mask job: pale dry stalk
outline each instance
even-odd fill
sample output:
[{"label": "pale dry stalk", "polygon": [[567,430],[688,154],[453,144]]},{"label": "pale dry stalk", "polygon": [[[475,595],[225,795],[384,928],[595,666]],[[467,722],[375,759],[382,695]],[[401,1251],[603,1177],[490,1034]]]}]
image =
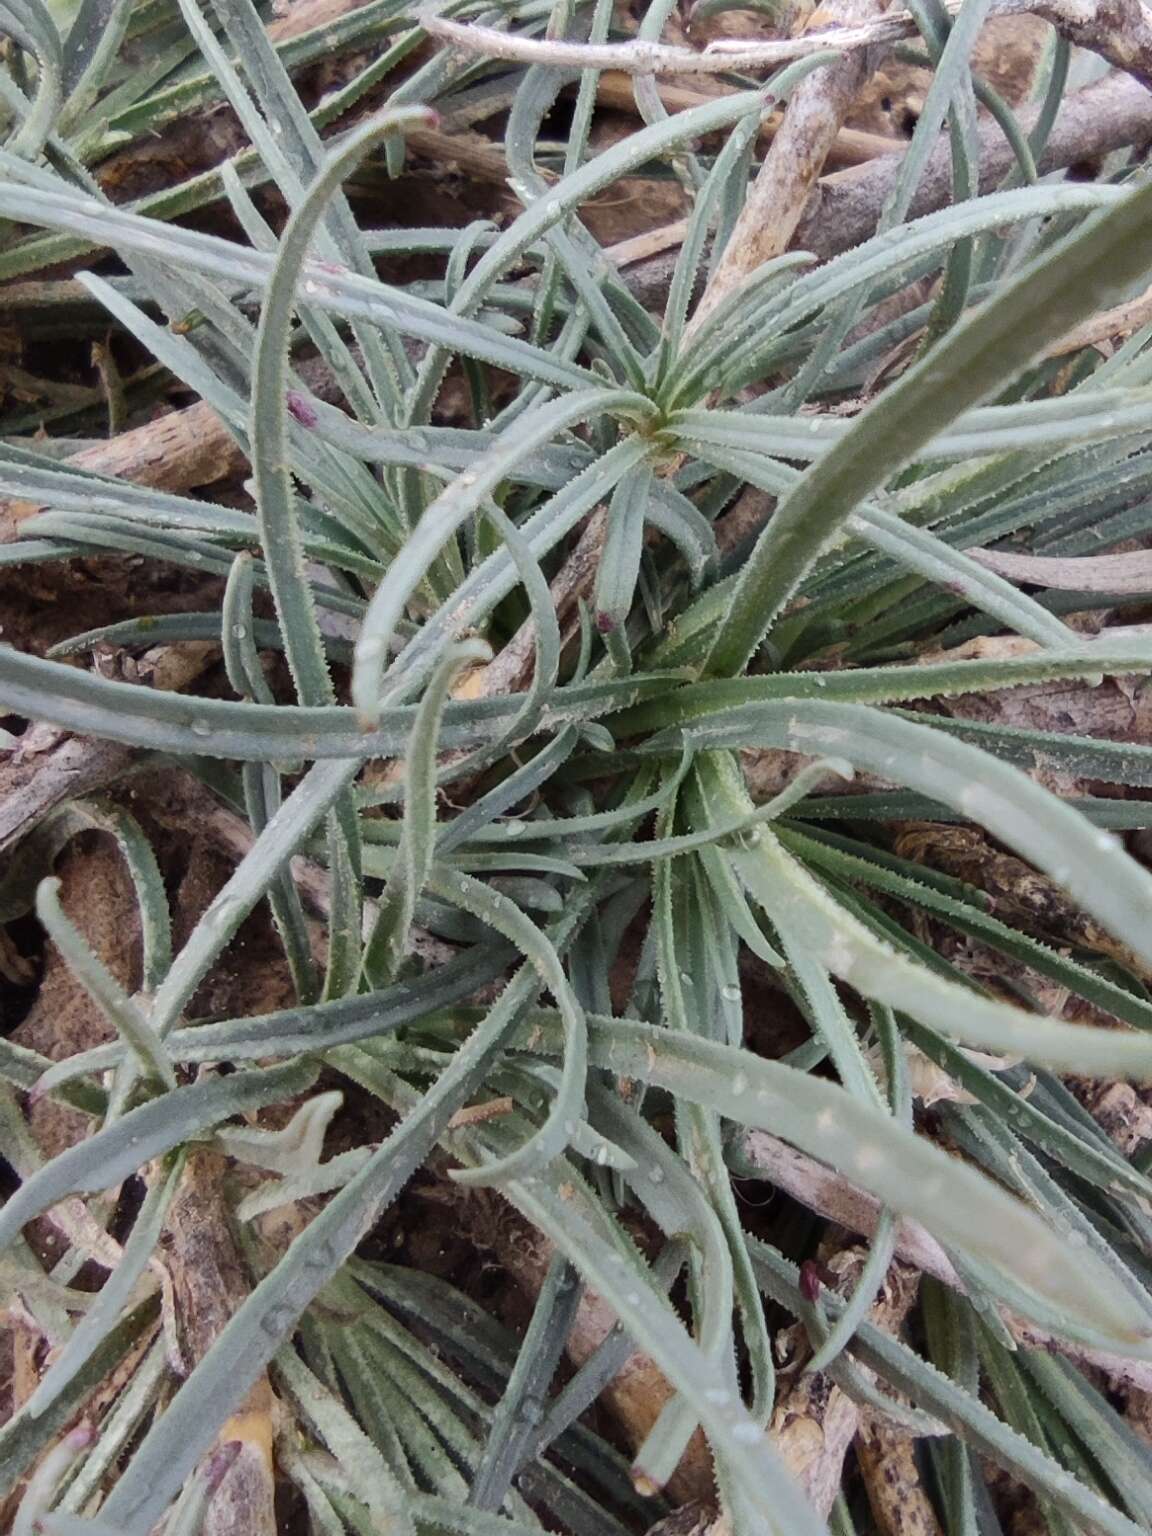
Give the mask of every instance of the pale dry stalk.
[{"label": "pale dry stalk", "polygon": [[[528,37],[478,25],[466,25],[425,10],[420,23],[432,35],[460,50],[507,61],[564,68],[613,69],[636,75],[685,74],[714,74],[771,69],[830,47],[846,51],[899,42],[916,34],[914,19],[906,12],[836,29],[828,33],[806,33],[792,38],[758,42],[727,39],[717,40],[702,50],[642,40],[613,44],[589,44]],[[995,9],[995,15],[1017,14],[1032,9],[1031,0],[1003,0]],[[959,10],[959,0],[947,0],[946,9],[952,14]]]},{"label": "pale dry stalk", "polygon": [[[838,61],[813,72],[796,87],[734,229],[696,309],[686,336],[757,268],[787,250],[850,109],[873,70],[871,50],[863,49],[846,53]],[[884,9],[885,0],[833,0],[824,10],[835,30],[870,24]]]},{"label": "pale dry stalk", "polygon": [[1061,341],[1050,346],[1043,355],[1046,359],[1065,356],[1090,346],[1100,347],[1110,345],[1120,338],[1126,338],[1152,319],[1152,286],[1135,298],[1092,317],[1068,333]]},{"label": "pale dry stalk", "polygon": [[[699,50],[644,40],[612,44],[589,44],[527,37],[484,26],[463,24],[426,10],[419,19],[428,32],[458,49],[506,61],[566,68],[614,69],[638,75],[703,74],[770,69],[829,47],[846,53],[897,42],[917,34],[912,16],[902,12],[793,38],[756,42],[739,39],[720,39]],[[1026,13],[1041,16],[1076,45],[1099,54],[1115,67],[1147,83],[1152,80],[1152,16],[1140,0],[1000,0],[989,13],[994,17]],[[947,0],[945,8],[952,15],[960,9],[959,0]]]},{"label": "pale dry stalk", "polygon": [[[841,167],[863,164],[878,157],[902,154],[905,150],[904,142],[880,134],[851,128],[841,128],[828,154],[828,163]],[[599,105],[628,113],[635,113],[635,101],[632,82],[623,72],[605,71],[597,84],[597,101]],[[697,89],[669,82],[659,85],[659,94],[662,104],[669,113],[681,112],[716,100],[716,92]],[[760,125],[761,140],[771,142],[779,132],[783,121],[782,116],[769,118]]]}]

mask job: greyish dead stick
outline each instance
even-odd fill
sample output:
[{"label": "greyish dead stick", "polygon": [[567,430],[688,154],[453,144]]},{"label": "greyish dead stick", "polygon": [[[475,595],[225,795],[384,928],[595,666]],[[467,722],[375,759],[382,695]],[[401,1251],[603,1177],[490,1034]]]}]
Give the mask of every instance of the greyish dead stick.
[{"label": "greyish dead stick", "polygon": [[[872,72],[877,52],[859,48],[806,77],[793,91],[780,126],[747,197],[745,204],[688,327],[687,338],[714,308],[762,264],[786,252],[847,115]],[[851,29],[856,22],[865,27],[876,20],[885,0],[833,0],[825,9],[829,17]],[[819,39],[827,33],[804,34]]]}]

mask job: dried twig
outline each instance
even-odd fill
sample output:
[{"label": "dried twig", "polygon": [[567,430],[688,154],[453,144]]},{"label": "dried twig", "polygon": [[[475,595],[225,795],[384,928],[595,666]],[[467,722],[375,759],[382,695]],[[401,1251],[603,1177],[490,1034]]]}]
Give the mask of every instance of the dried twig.
[{"label": "dried twig", "polygon": [[224,428],[213,408],[203,402],[170,413],[71,456],[68,465],[104,475],[131,479],[163,490],[176,491],[211,484],[243,472],[248,464],[243,452]]},{"label": "dried twig", "polygon": [[1047,21],[1071,43],[1098,54],[1116,68],[1132,75],[1146,85],[1152,84],[1152,17],[1141,0],[1089,0],[1084,5],[1072,0],[1036,0],[1031,7],[1032,13]]},{"label": "dried twig", "polygon": [[[830,146],[827,157],[827,164],[840,167],[862,164],[881,156],[902,154],[906,147],[902,140],[876,133],[850,128],[841,128]],[[599,105],[631,113],[635,112],[634,88],[628,75],[607,70],[597,83],[597,100]],[[716,100],[716,94],[672,83],[662,83],[659,88],[660,101],[671,114]],[[784,117],[772,117],[761,125],[761,138],[771,141],[780,133]]]},{"label": "dried twig", "polygon": [[0,767],[0,853],[14,846],[43,817],[67,801],[102,788],[128,772],[136,756],[133,750],[116,743],[77,738],[54,731],[55,740],[40,753],[18,750]]},{"label": "dried twig", "polygon": [[[504,186],[508,176],[507,162],[502,149],[481,133],[457,129],[450,131],[432,128],[412,128],[405,131],[405,141],[409,150],[422,159],[435,163],[437,170],[457,171],[479,181]],[[546,180],[554,179],[553,172],[544,169],[538,172]]]},{"label": "dried twig", "polygon": [[[758,1172],[801,1203],[851,1231],[870,1237],[874,1235],[880,1203],[832,1170],[766,1132],[751,1132],[744,1145],[747,1158]],[[897,1226],[896,1255],[904,1262],[956,1289],[961,1286],[957,1275],[943,1248],[919,1223],[902,1219]]]},{"label": "dried twig", "polygon": [[[1116,149],[1143,144],[1152,138],[1152,97],[1135,79],[1117,75],[1064,99],[1038,168],[1043,174],[1092,161]],[[879,213],[899,172],[900,161],[888,160],[833,174],[821,181],[797,230],[793,245],[825,259],[869,237],[874,231]],[[928,160],[909,211],[911,219],[946,205],[953,187],[951,147],[948,135],[944,135]],[[980,192],[993,190],[1015,163],[1013,153],[997,124],[983,121],[979,133]],[[1020,127],[1026,134],[1036,125],[1038,108],[1019,112]]]},{"label": "dried twig", "polygon": [[1043,354],[1045,358],[1058,358],[1091,346],[1099,346],[1129,335],[1152,320],[1152,286],[1133,299],[1102,312],[1074,328],[1059,342],[1052,345]]},{"label": "dried twig", "polygon": [[721,1536],[720,1522],[715,1510],[708,1505],[695,1502],[683,1505],[651,1526],[644,1536]]},{"label": "dried twig", "polygon": [[[564,67],[611,69],[639,75],[674,73],[710,74],[771,68],[828,49],[850,50],[897,42],[917,33],[913,19],[906,12],[855,27],[757,43],[728,39],[714,40],[703,51],[641,40],[615,44],[588,44],[531,38],[479,25],[466,25],[426,11],[420,22],[430,34],[462,50],[508,61]],[[1033,8],[1026,0],[1002,0],[993,14],[1013,14]],[[948,0],[947,10],[952,13],[959,9],[958,0]]]},{"label": "dried twig", "polygon": [[[1089,347],[1096,347],[1106,356],[1110,356],[1115,345],[1152,320],[1152,287],[1135,298],[1101,312],[1069,331],[1066,336],[1046,348],[1040,356],[1044,361],[1070,356]],[[925,332],[920,330],[907,337],[873,375],[870,388],[875,388],[875,381],[886,373],[894,360],[902,360],[914,350]],[[907,290],[907,309],[912,308],[919,300],[915,286],[911,284]],[[652,244],[652,252],[667,249],[670,242]],[[645,251],[638,254],[637,260],[650,253]],[[1111,586],[1099,590],[1119,590]]]},{"label": "dried twig", "polygon": [[[210,484],[242,473],[248,460],[212,407],[200,401],[192,406],[171,412],[70,456],[65,462],[71,467],[120,478],[175,493]],[[0,503],[0,542],[10,542],[16,537],[20,524],[43,509],[44,503],[11,500]]]},{"label": "dried twig", "polygon": [[[751,43],[744,39],[717,39],[701,51],[639,39],[617,44],[588,44],[526,37],[479,25],[466,25],[426,10],[420,20],[426,31],[461,50],[508,61],[559,67],[612,69],[636,75],[703,74],[769,69],[829,47],[845,52],[898,42],[918,32],[912,17],[905,12],[821,33],[805,33],[793,38]],[[1152,81],[1152,20],[1139,0],[1002,0],[991,11],[991,17],[1028,13],[1043,17],[1073,44],[1098,53],[1111,64],[1147,83]],[[960,8],[956,0],[948,0],[946,9],[953,14]]]},{"label": "dried twig", "polygon": [[[123,777],[147,756],[122,744],[73,735],[50,726],[35,723],[27,730],[13,753],[0,764],[0,853],[16,845],[43,817],[68,801],[104,788]],[[219,652],[213,645],[196,644],[155,647],[150,654],[149,677],[166,691],[179,691],[195,681]]]},{"label": "dried twig", "polygon": [[996,550],[974,549],[967,552],[982,565],[1012,581],[1059,590],[1129,594],[1152,592],[1152,551],[1132,551],[1115,554],[1079,557],[1047,557],[1018,554]]},{"label": "dried twig", "polygon": [[[871,50],[860,49],[811,74],[796,87],[787,106],[781,126],[753,184],[735,226],[696,309],[688,334],[755,269],[788,249],[812,191],[853,104],[871,72]],[[824,12],[836,23],[872,25],[883,6],[881,0],[831,0]],[[826,34],[805,34],[816,40]]]}]

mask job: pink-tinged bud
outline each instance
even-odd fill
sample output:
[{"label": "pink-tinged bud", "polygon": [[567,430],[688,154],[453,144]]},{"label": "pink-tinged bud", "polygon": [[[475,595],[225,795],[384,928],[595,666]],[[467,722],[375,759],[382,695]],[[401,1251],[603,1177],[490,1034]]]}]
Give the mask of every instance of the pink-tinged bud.
[{"label": "pink-tinged bud", "polygon": [[601,611],[596,614],[595,619],[595,626],[598,632],[602,635],[610,634],[615,632],[617,628],[616,620],[610,615]]},{"label": "pink-tinged bud", "polygon": [[296,391],[288,391],[286,398],[287,408],[292,417],[304,427],[313,428],[317,425],[318,419],[317,413],[311,404],[303,395]]},{"label": "pink-tinged bud", "polygon": [[810,1260],[800,1264],[799,1281],[801,1293],[808,1302],[815,1303],[819,1298],[821,1291],[821,1278],[819,1265]]}]

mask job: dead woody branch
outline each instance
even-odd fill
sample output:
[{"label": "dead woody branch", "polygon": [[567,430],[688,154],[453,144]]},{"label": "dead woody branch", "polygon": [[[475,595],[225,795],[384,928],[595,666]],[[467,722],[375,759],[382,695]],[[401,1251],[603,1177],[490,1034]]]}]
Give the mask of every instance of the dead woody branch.
[{"label": "dead woody branch", "polygon": [[[813,189],[848,114],[870,74],[875,53],[861,48],[812,73],[795,88],[779,129],[747,197],[739,217],[693,317],[689,333],[755,269],[788,249]],[[850,28],[854,23],[870,24],[882,8],[881,0],[834,0],[826,14]]]}]

